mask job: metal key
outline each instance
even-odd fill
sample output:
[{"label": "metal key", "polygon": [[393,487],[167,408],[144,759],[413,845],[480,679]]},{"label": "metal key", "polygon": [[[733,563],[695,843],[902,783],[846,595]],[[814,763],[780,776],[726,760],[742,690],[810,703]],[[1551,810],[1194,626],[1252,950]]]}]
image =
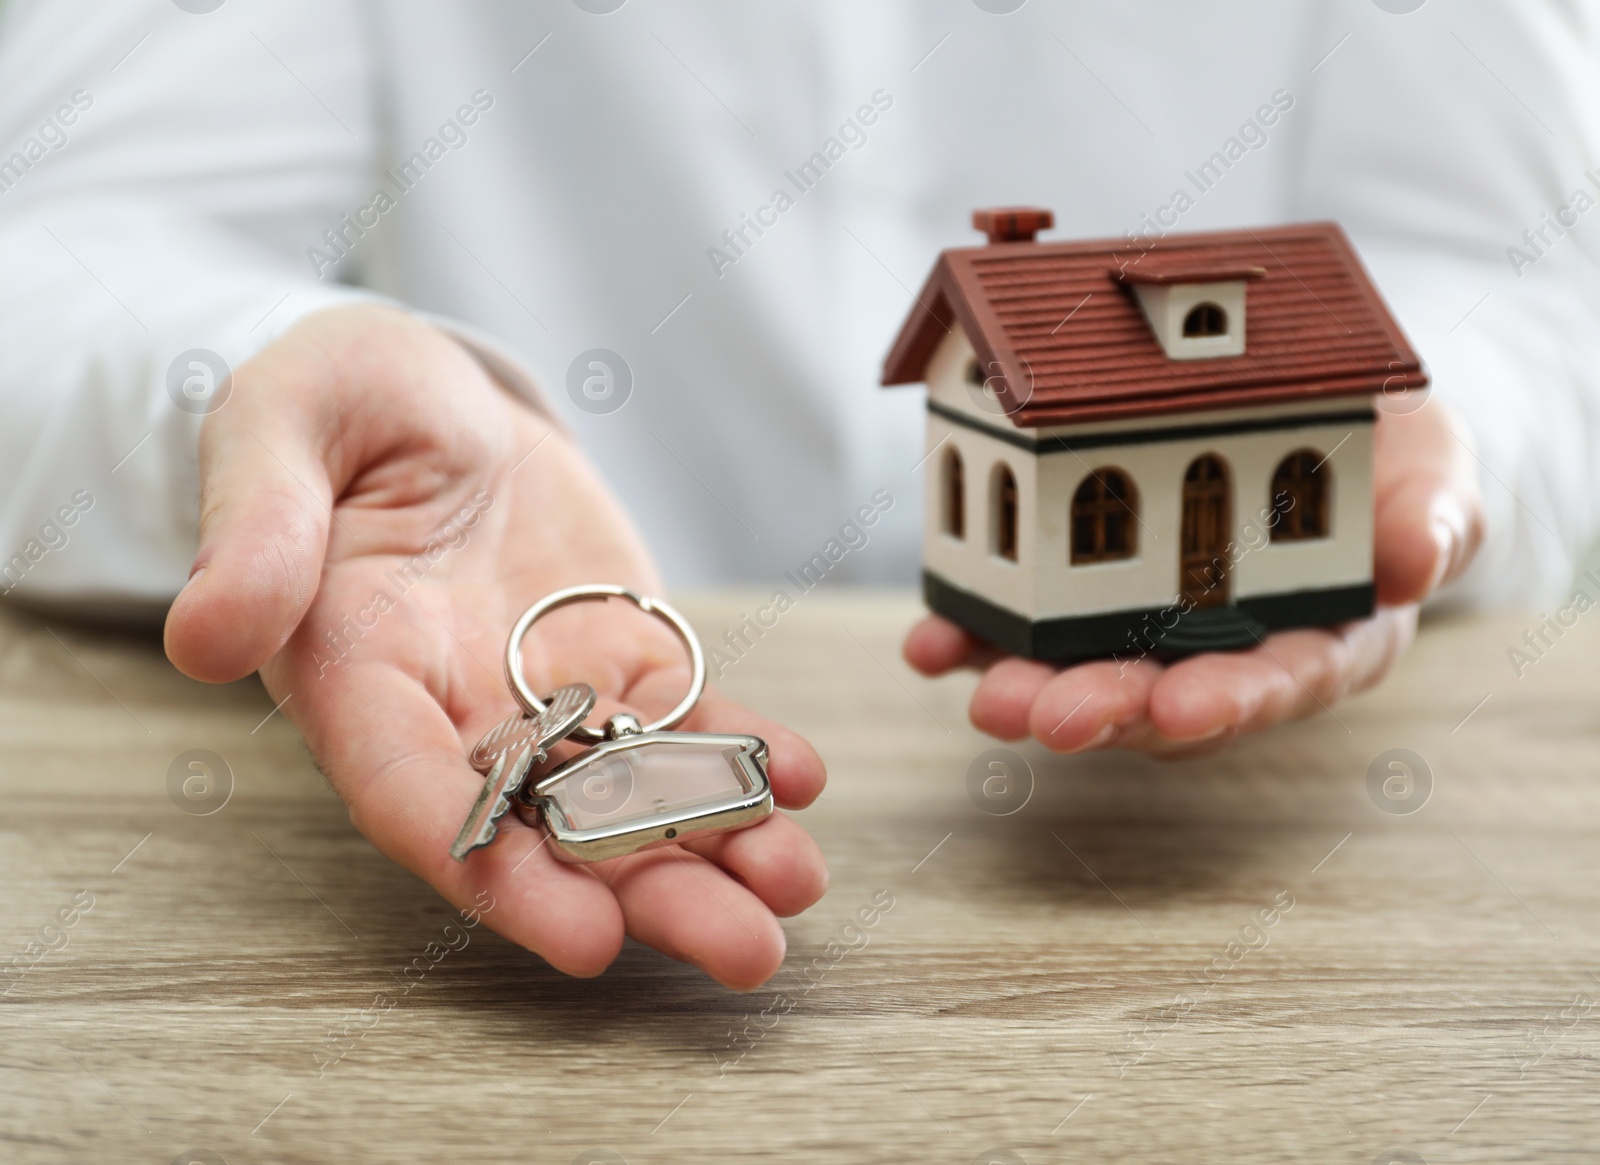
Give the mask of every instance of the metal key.
[{"label": "metal key", "polygon": [[520,789],[532,767],[546,760],[548,748],[568,736],[593,710],[597,695],[590,685],[579,683],[559,688],[545,703],[544,710],[536,716],[522,712],[499,723],[475,746],[470,759],[475,769],[485,774],[484,783],[449,852],[456,861],[464,861],[469,852],[488,844],[496,836],[497,823],[509,807],[511,797]]}]

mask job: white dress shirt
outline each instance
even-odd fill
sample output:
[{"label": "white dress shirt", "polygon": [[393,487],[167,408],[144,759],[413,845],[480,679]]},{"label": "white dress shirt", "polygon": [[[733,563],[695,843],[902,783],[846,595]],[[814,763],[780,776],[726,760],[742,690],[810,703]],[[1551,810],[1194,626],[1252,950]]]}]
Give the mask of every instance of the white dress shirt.
[{"label": "white dress shirt", "polygon": [[[197,417],[173,402],[211,373],[189,353],[208,349],[234,368],[308,312],[374,292],[437,316],[487,354],[513,389],[545,392],[624,499],[676,586],[772,581],[819,550],[880,489],[896,504],[834,572],[849,581],[912,581],[920,524],[921,391],[877,387],[882,356],[940,248],[975,243],[972,208],[1025,203],[1053,208],[1060,238],[1335,218],[1345,225],[1446,399],[1470,421],[1482,463],[1492,536],[1461,594],[1546,604],[1564,592],[1600,521],[1600,37],[1593,8],[1559,0],[1434,0],[1407,14],[1408,0],[1150,0],[1134,5],[970,0],[819,0],[750,4],[593,0],[0,0],[0,554],[12,566],[0,589],[41,599],[165,601],[183,583],[197,540]],[[1188,176],[1219,151],[1231,164],[1203,191]],[[632,392],[616,412],[592,411],[621,376]]]}]

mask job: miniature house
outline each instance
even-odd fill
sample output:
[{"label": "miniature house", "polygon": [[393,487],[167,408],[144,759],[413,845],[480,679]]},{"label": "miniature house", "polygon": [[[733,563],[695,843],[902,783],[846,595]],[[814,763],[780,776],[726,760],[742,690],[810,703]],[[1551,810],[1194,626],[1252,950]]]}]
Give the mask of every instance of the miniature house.
[{"label": "miniature house", "polygon": [[1337,224],[1313,224],[1138,240],[1035,242],[1034,233],[1051,225],[1050,211],[1017,209],[974,213],[990,244],[943,252],[886,359],[883,384],[928,384],[924,593],[930,608],[1006,650],[1041,660],[1190,652],[1253,646],[1271,629],[1339,623],[1373,611],[1373,434],[1376,394],[1423,387],[1427,377]]}]

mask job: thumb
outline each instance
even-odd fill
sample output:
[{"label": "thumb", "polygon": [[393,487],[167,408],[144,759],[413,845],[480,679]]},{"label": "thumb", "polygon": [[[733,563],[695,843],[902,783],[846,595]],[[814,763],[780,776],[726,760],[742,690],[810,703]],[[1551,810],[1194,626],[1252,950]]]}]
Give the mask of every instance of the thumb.
[{"label": "thumb", "polygon": [[233,681],[254,672],[276,654],[297,627],[315,595],[323,564],[331,518],[332,484],[311,418],[295,401],[317,398],[305,380],[317,374],[300,361],[285,361],[268,350],[235,373],[229,400],[204,420],[200,444],[201,513],[200,546],[189,580],[169,610],[165,630],[166,653],[175,666],[189,676],[208,682]]},{"label": "thumb", "polygon": [[1375,449],[1376,521],[1376,582],[1379,602],[1391,606],[1422,601],[1467,568],[1483,537],[1484,518],[1476,462],[1470,450],[1470,437],[1452,413],[1432,398],[1419,409],[1409,414],[1380,414]]}]

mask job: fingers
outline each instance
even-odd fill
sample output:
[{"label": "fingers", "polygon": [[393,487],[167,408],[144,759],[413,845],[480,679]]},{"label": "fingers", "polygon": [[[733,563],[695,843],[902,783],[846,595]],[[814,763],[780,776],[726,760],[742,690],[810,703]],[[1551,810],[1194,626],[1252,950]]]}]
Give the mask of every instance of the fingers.
[{"label": "fingers", "polygon": [[[695,965],[720,982],[738,989],[752,989],[769,978],[781,963],[786,943],[773,915],[794,915],[814,904],[827,889],[827,867],[815,842],[791,818],[776,814],[753,827],[602,864],[601,874],[618,897],[630,935],[670,956]],[[797,808],[811,803],[822,790],[827,775],[820,757],[803,738],[709,688],[683,725],[683,730],[755,735],[768,742],[768,773],[776,803]],[[660,707],[680,693],[687,677],[678,666],[668,666],[645,674],[624,694],[630,706]]]},{"label": "fingers", "polygon": [[1058,669],[1050,664],[1014,657],[1007,657],[993,664],[984,674],[970,701],[969,718],[975,727],[997,738],[1010,741],[1022,739],[1029,734],[1032,708],[1044,687],[1058,674]]},{"label": "fingers", "polygon": [[[767,980],[782,962],[786,942],[774,914],[794,915],[815,903],[827,888],[827,869],[817,846],[793,820],[776,814],[752,828],[689,843],[686,847],[668,847],[589,867],[613,893],[628,934],[670,956],[693,964],[727,986],[748,990]],[[750,734],[766,740],[769,750],[768,773],[778,805],[806,806],[822,791],[826,775],[822,760],[807,742],[785,727],[752,713],[714,689],[708,689],[681,727],[686,731]],[[621,695],[601,700],[595,719],[622,708],[657,715],[680,699],[688,680],[679,645],[668,635],[663,643],[642,651],[639,639],[630,649],[613,651],[617,670],[605,676]],[[591,653],[574,647],[571,651],[543,651],[540,664],[554,675],[566,657],[588,661]]]},{"label": "fingers", "polygon": [[302,729],[348,807],[353,824],[383,853],[422,878],[457,908],[471,907],[485,891],[494,901],[482,917],[497,932],[540,955],[559,970],[579,977],[599,974],[619,953],[624,931],[622,913],[609,889],[585,868],[556,860],[539,830],[527,827],[512,812],[502,819],[496,840],[459,863],[447,853],[483,782],[467,765],[454,727],[432,696],[416,681],[385,665],[353,664],[301,691],[297,715]]},{"label": "fingers", "polygon": [[1347,694],[1352,695],[1365,691],[1383,678],[1409,646],[1415,637],[1419,611],[1415,604],[1401,607],[1380,607],[1371,618],[1347,625],[1338,630],[1350,648],[1351,658]]},{"label": "fingers", "polygon": [[[625,931],[735,988],[748,989],[768,979],[781,962],[786,944],[773,912],[795,913],[814,903],[826,889],[826,870],[816,844],[790,819],[776,815],[747,830],[698,841],[687,851],[673,846],[590,867],[555,859],[541,830],[527,827],[513,813],[502,820],[496,840],[459,863],[447,856],[449,847],[482,782],[463,760],[460,739],[448,716],[420,682],[385,664],[356,662],[320,680],[304,668],[298,678],[301,726],[349,807],[352,820],[380,851],[425,879],[453,904],[467,909],[487,893],[494,905],[481,913],[491,928],[540,955],[566,974],[597,975],[616,957]],[[799,739],[718,697],[700,728],[761,732],[779,743],[779,753],[815,763],[820,787],[820,760]]]},{"label": "fingers", "polygon": [[[191,577],[169,611],[165,632],[166,651],[175,666],[190,677],[211,682],[228,682],[252,673],[280,649],[299,624],[317,591],[329,526],[325,487],[319,496],[293,478],[296,473],[246,433],[240,442],[227,437],[214,442],[205,487],[207,501],[201,524],[201,548]],[[317,465],[298,455],[292,442],[282,442],[285,456],[298,462],[299,475],[309,483],[327,484]]]},{"label": "fingers", "polygon": [[753,827],[688,843],[684,847],[714,863],[755,893],[770,910],[781,917],[793,916],[815,904],[826,891],[828,880],[827,868],[816,842],[795,822],[784,814],[775,814]]},{"label": "fingers", "polygon": [[543,958],[559,971],[579,978],[600,975],[619,954],[625,930],[621,912],[612,893],[584,867],[564,862],[550,852],[548,833],[526,825],[514,811],[501,820],[494,843],[469,854],[465,862],[458,863],[446,853],[481,784],[480,778],[450,799],[449,814],[438,819],[446,828],[425,835],[410,833],[412,846],[403,851],[378,843],[378,834],[403,835],[406,830],[351,813],[353,822],[387,855],[423,878],[453,904],[476,903],[486,891],[493,904],[481,914],[492,929]]},{"label": "fingers", "polygon": [[1375,580],[1380,603],[1395,606],[1418,602],[1461,573],[1472,559],[1483,536],[1483,515],[1476,463],[1468,448],[1469,437],[1445,408],[1432,399],[1412,414],[1380,414],[1375,440]]},{"label": "fingers", "polygon": [[[670,956],[695,965],[720,982],[739,989],[751,989],[768,979],[782,962],[786,942],[773,914],[792,915],[814,904],[827,889],[827,869],[816,843],[790,818],[775,815],[750,828],[689,843],[687,847],[666,847],[591,867],[614,895],[628,934]],[[683,726],[684,730],[758,735],[769,743],[768,772],[779,805],[804,806],[821,793],[826,773],[817,752],[797,734],[738,705],[715,690],[708,690]],[[646,672],[622,694],[629,708],[664,708],[680,696],[688,676],[676,662]],[[544,934],[536,940],[511,935],[566,969],[556,957],[577,947],[572,934]],[[480,853],[489,854],[503,845],[498,841]],[[536,866],[546,856],[539,853],[527,865]],[[589,954],[610,958],[607,947]],[[605,711],[624,705],[608,699]]]},{"label": "fingers", "polygon": [[1149,714],[1153,729],[1168,742],[1201,743],[1227,732],[1249,732],[1330,707],[1345,693],[1351,673],[1351,656],[1343,636],[1322,629],[1285,631],[1269,636],[1262,646],[1249,651],[1207,654],[1173,664],[1151,694]]},{"label": "fingers", "polygon": [[1197,656],[1170,666],[1150,695],[1149,717],[1154,736],[1161,744],[1197,744],[1259,730],[1278,723],[1331,710],[1338,701],[1377,682],[1410,643],[1416,624],[1416,608],[1380,608],[1373,617],[1336,628],[1291,630],[1270,635],[1259,648],[1250,651]]},{"label": "fingers", "polygon": [[916,670],[926,675],[936,676],[961,667],[981,667],[1002,657],[1003,653],[948,621],[936,615],[930,615],[919,621],[908,634],[903,647],[904,658]]},{"label": "fingers", "polygon": [[1148,659],[1125,663],[1108,660],[1079,665],[1063,671],[1042,688],[1029,715],[1029,729],[1037,739],[1055,751],[1070,752],[1107,747],[1136,731],[1145,718],[1150,694],[1163,673],[1162,665]]},{"label": "fingers", "polygon": [[786,948],[785,934],[773,914],[753,891],[745,887],[701,856],[674,845],[615,860],[600,870],[621,906],[629,935],[674,958],[693,964],[724,985],[740,990],[751,990],[769,979],[781,964]]},{"label": "fingers", "polygon": [[169,611],[165,636],[167,654],[177,668],[194,678],[215,682],[234,680],[255,671],[279,650],[296,628],[316,593],[328,537],[332,491],[320,443],[309,420],[294,403],[307,378],[318,375],[315,364],[291,362],[269,350],[237,371],[229,398],[221,409],[207,417],[202,431],[200,548],[191,577]]},{"label": "fingers", "polygon": [[1145,658],[1134,662],[1096,661],[1056,671],[1049,665],[1009,658],[993,666],[981,680],[972,698],[971,717],[976,728],[1008,740],[1031,736],[1054,751],[1068,753],[1118,746],[1161,756],[1184,756],[1212,750],[1239,735],[1329,710],[1342,698],[1378,682],[1415,635],[1416,607],[1380,608],[1373,617],[1336,628],[1301,629],[1273,634],[1259,647],[1249,651],[1203,654],[1165,665]]},{"label": "fingers", "polygon": [[768,773],[776,803],[784,809],[801,809],[812,804],[825,788],[826,768],[820,756],[809,742],[788,728],[748,710],[715,692],[709,692],[685,727],[691,730],[755,735],[766,741],[769,750]]}]

